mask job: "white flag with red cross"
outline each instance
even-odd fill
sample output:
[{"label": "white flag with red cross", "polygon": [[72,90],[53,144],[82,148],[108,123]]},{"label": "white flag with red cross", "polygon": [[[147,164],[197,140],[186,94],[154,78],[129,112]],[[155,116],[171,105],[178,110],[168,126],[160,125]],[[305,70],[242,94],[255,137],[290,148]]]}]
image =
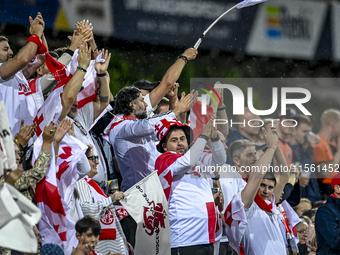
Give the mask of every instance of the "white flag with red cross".
[{"label": "white flag with red cross", "polygon": [[232,199],[225,211],[224,216],[225,221],[226,225],[226,233],[229,243],[234,250],[239,254],[244,253],[243,249],[241,245],[241,241],[244,235],[245,231],[247,227],[247,220],[245,212],[243,203],[241,197],[241,193],[237,193]]},{"label": "white flag with red cross", "polygon": [[[59,156],[56,163],[53,146],[51,149],[52,157],[50,165],[44,178],[37,184],[36,191],[36,195],[37,205],[42,213],[42,217],[39,223],[39,227],[41,234],[45,236],[44,243],[55,243],[61,246],[67,254],[71,254],[73,246],[77,246],[78,241],[75,237],[75,222],[68,213],[71,199],[73,195],[75,183],[77,181],[78,175],[76,169],[76,164],[84,154],[87,148],[87,146],[75,138],[67,134],[60,143],[59,152]],[[40,136],[34,143],[33,155],[32,162],[35,162],[39,154],[42,143],[42,136]]]},{"label": "white flag with red cross", "polygon": [[[96,96],[97,78],[96,74],[95,65],[96,62],[105,62],[105,61],[102,57],[102,53],[101,53],[97,56],[96,60],[91,60],[90,64],[87,69],[87,71],[84,78],[83,85],[82,84],[83,89],[77,96],[78,105],[78,109],[82,108],[83,107],[88,103],[96,101]],[[76,71],[79,64],[77,59],[79,52],[78,48],[74,53],[71,61],[68,67],[69,72],[73,74]]]},{"label": "white flag with red cross", "polygon": [[133,186],[124,193],[124,198],[120,202],[136,222],[137,224],[135,254],[144,255],[156,254],[161,255],[169,255],[171,250],[170,245],[170,234],[169,221],[168,204],[156,171],[155,171]]},{"label": "white flag with red cross", "polygon": [[54,78],[58,81],[58,84],[42,105],[40,109],[39,109],[33,122],[37,124],[36,136],[39,137],[42,132],[43,128],[47,125],[52,121],[56,122],[61,114],[62,108],[61,97],[61,93],[63,93],[63,88],[72,77],[72,76],[67,69],[66,66],[61,63],[55,59],[48,53],[46,53],[45,58],[46,64]]}]

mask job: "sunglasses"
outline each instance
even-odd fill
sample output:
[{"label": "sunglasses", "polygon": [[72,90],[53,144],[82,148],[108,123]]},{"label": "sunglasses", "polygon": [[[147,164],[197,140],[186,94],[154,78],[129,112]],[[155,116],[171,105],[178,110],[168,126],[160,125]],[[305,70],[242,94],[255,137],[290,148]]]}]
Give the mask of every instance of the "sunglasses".
[{"label": "sunglasses", "polygon": [[98,162],[96,161],[99,160],[99,156],[98,155],[96,156],[92,155],[94,156],[90,156],[86,158],[93,160],[91,161],[94,163]]},{"label": "sunglasses", "polygon": [[85,136],[87,136],[87,132],[84,128],[78,121],[74,121],[75,126],[80,129],[81,133]]}]

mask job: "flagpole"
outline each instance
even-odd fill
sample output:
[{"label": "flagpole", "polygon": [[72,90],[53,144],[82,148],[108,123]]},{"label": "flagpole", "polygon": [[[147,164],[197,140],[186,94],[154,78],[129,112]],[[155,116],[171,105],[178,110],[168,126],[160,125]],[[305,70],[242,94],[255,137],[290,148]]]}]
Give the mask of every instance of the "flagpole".
[{"label": "flagpole", "polygon": [[200,45],[202,41],[205,36],[214,25],[224,16],[232,10],[236,8],[238,5],[237,3],[236,5],[232,7],[225,12],[216,19],[203,33],[202,35],[197,41],[193,47],[193,48],[198,49],[198,48]]}]

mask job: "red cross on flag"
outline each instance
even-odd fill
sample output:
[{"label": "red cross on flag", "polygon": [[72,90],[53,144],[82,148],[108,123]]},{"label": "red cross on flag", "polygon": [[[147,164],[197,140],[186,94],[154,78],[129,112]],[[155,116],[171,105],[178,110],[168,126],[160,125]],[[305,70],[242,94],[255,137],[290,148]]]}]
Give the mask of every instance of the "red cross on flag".
[{"label": "red cross on flag", "polygon": [[241,197],[241,193],[239,193],[234,196],[226,209],[225,214],[224,212],[224,217],[226,224],[226,231],[227,237],[232,248],[240,255],[242,251],[241,250],[240,245],[247,226],[247,221],[243,203]]}]

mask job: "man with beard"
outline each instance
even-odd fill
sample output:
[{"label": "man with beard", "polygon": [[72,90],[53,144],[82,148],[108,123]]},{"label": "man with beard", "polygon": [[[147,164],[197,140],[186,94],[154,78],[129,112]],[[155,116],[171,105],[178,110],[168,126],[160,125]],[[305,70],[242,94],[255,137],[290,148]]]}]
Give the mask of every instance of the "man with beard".
[{"label": "man with beard", "polygon": [[[87,103],[86,105],[79,109],[78,108],[77,94],[80,90],[87,69],[90,63],[91,57],[91,48],[86,43],[80,45],[78,60],[79,65],[71,80],[65,85],[62,96],[62,102],[63,108],[59,120],[61,120],[66,116],[71,119],[74,125],[74,129],[75,137],[84,143],[92,146],[95,154],[99,156],[98,174],[94,179],[101,188],[106,192],[107,188],[107,171],[104,157],[97,142],[92,137],[89,131],[93,123],[107,106],[108,106],[110,93],[109,84],[107,74],[107,70],[111,56],[111,53],[103,50],[102,58],[106,61],[104,62],[95,62],[95,69],[97,73],[97,82],[98,86],[96,90],[97,97],[95,101]],[[87,158],[83,164],[89,168],[88,162],[86,165]],[[85,170],[77,168],[81,173],[86,172]]]},{"label": "man with beard", "polygon": [[146,119],[147,115],[146,109],[147,105],[144,101],[142,95],[141,90],[133,86],[131,87],[126,87],[120,90],[116,97],[114,112],[116,116],[112,121],[109,134],[109,138],[110,142],[113,147],[116,159],[123,179],[121,185],[121,190],[125,191],[155,170],[154,169],[156,158],[160,155],[156,148],[154,134],[160,128],[155,124],[166,117],[170,117],[174,118],[183,112],[187,112],[190,108],[190,98],[194,93],[189,94],[180,100],[173,111],[168,111],[163,114]]},{"label": "man with beard", "polygon": [[[182,124],[176,120],[166,119],[159,123],[160,127],[160,131],[158,135],[160,142],[157,147],[158,151],[164,153],[156,159],[155,166],[162,184],[165,194],[169,204],[169,214],[171,242],[171,255],[182,254],[213,255],[214,251],[216,220],[216,216],[214,199],[211,190],[212,187],[211,178],[213,174],[209,169],[219,166],[225,162],[226,158],[224,147],[217,134],[217,126],[213,127],[213,118],[204,127],[200,136],[189,150],[193,135],[190,127]],[[211,153],[204,151],[205,145],[210,138],[212,146]]]}]

